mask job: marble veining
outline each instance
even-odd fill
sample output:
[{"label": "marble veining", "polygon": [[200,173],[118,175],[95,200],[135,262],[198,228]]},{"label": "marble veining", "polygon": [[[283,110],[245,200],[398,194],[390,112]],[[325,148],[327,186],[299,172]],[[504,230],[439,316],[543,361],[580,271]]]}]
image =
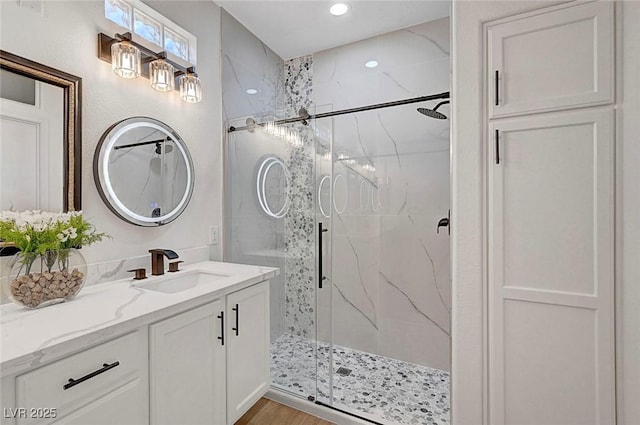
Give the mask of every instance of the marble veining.
[{"label": "marble veining", "polygon": [[416,312],[417,312],[430,322],[433,324],[448,336],[450,336],[450,332],[446,330],[438,323],[422,310],[418,307],[408,294],[397,285],[390,280],[383,272],[379,272],[380,276],[382,277],[384,281],[394,288],[403,295]]},{"label": "marble veining", "polygon": [[386,135],[392,143],[398,163],[399,167],[402,168],[402,165],[399,152],[398,149],[398,145],[394,138],[391,135],[385,126],[382,120],[380,113],[377,113],[377,118],[380,125]]},{"label": "marble veining", "polygon": [[348,298],[340,288],[337,283],[333,283],[333,287],[338,291],[338,293],[345,302],[352,307],[357,311],[378,331],[378,327],[377,322],[373,320],[364,312],[352,301]]},{"label": "marble veining", "polygon": [[[71,301],[35,310],[27,310],[13,304],[3,305],[0,309],[0,326],[2,330],[0,337],[0,372],[2,376],[12,375],[60,358],[115,335],[123,334],[137,328],[211,301],[225,294],[276,276],[279,269],[208,261],[188,266],[184,270],[196,270],[225,275],[229,277],[166,296],[165,294],[136,287],[133,279],[125,279],[85,288]],[[148,279],[161,279],[164,277],[152,277]]]},{"label": "marble veining", "polygon": [[[437,425],[450,423],[449,373],[441,370],[409,363],[375,354],[360,351],[336,345],[331,349],[330,345],[324,342],[318,342],[285,333],[271,345],[271,379],[275,387],[304,397],[313,396],[326,403],[331,403],[336,407],[391,424],[412,424]],[[341,367],[352,371],[349,375],[344,376],[336,372]],[[333,376],[329,377],[329,370],[333,370]]]},{"label": "marble veining", "polygon": [[362,276],[362,273],[360,257],[350,237],[346,234],[346,239],[355,257],[356,263],[356,268],[358,273],[358,277],[360,285],[371,307],[373,314],[373,320],[369,319],[377,330],[377,322],[378,322],[376,310],[376,305],[367,289]]}]

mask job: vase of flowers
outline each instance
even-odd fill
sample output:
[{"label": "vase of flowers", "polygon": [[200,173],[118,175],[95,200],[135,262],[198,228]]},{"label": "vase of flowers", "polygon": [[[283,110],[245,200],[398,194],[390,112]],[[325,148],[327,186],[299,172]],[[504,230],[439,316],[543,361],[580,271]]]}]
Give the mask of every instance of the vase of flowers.
[{"label": "vase of flowers", "polygon": [[98,233],[92,225],[83,218],[81,211],[62,213],[57,213],[34,211],[2,211],[0,215],[0,238],[3,242],[12,244],[20,250],[10,261],[10,274],[8,278],[10,299],[16,304],[29,308],[38,308],[70,300],[78,294],[84,285],[87,273],[86,262],[78,249],[99,241],[108,235],[102,233]]}]

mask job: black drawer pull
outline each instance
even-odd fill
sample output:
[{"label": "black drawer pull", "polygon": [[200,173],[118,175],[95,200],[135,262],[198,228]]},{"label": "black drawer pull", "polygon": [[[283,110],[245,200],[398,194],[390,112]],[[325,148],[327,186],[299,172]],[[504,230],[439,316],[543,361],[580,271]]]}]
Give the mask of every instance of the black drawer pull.
[{"label": "black drawer pull", "polygon": [[92,378],[107,371],[116,367],[120,364],[118,360],[112,364],[104,363],[102,368],[86,375],[76,380],[77,379],[69,378],[68,383],[63,386],[63,389],[66,390],[74,386]]},{"label": "black drawer pull", "polygon": [[232,328],[233,331],[235,331],[235,335],[238,336],[239,334],[239,305],[235,303],[235,307],[231,309],[236,312],[235,313],[236,323],[235,327]]},{"label": "black drawer pull", "polygon": [[220,315],[216,316],[221,320],[221,336],[218,336],[217,339],[221,340],[221,345],[224,346],[224,312],[220,312]]}]

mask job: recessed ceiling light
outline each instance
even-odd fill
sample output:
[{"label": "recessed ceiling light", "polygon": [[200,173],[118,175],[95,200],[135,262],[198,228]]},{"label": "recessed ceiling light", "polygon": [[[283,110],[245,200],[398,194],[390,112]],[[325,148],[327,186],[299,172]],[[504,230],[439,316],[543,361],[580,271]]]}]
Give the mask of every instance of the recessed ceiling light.
[{"label": "recessed ceiling light", "polygon": [[258,90],[251,88],[250,88],[246,90],[246,93],[250,95],[253,95],[258,93]]},{"label": "recessed ceiling light", "polygon": [[345,3],[334,3],[330,8],[330,13],[335,16],[339,16],[343,15],[348,12],[349,8],[348,7]]},{"label": "recessed ceiling light", "polygon": [[370,68],[374,68],[378,66],[378,62],[375,60],[371,60],[365,63],[365,65],[366,67]]}]

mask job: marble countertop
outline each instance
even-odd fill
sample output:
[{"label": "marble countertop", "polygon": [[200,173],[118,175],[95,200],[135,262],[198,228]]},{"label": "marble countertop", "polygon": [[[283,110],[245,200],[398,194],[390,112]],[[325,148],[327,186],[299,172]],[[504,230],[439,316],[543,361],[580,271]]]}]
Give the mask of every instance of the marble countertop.
[{"label": "marble countertop", "polygon": [[139,288],[135,284],[145,284],[155,280],[177,277],[179,273],[160,276],[150,276],[147,280],[135,281],[130,278],[91,286],[84,289],[71,301],[30,311],[11,303],[0,306],[0,377],[17,374],[82,350],[100,342],[216,299],[226,294],[274,277],[280,272],[275,268],[208,261],[183,267],[182,271],[202,271],[230,276],[177,293],[166,293]]}]

